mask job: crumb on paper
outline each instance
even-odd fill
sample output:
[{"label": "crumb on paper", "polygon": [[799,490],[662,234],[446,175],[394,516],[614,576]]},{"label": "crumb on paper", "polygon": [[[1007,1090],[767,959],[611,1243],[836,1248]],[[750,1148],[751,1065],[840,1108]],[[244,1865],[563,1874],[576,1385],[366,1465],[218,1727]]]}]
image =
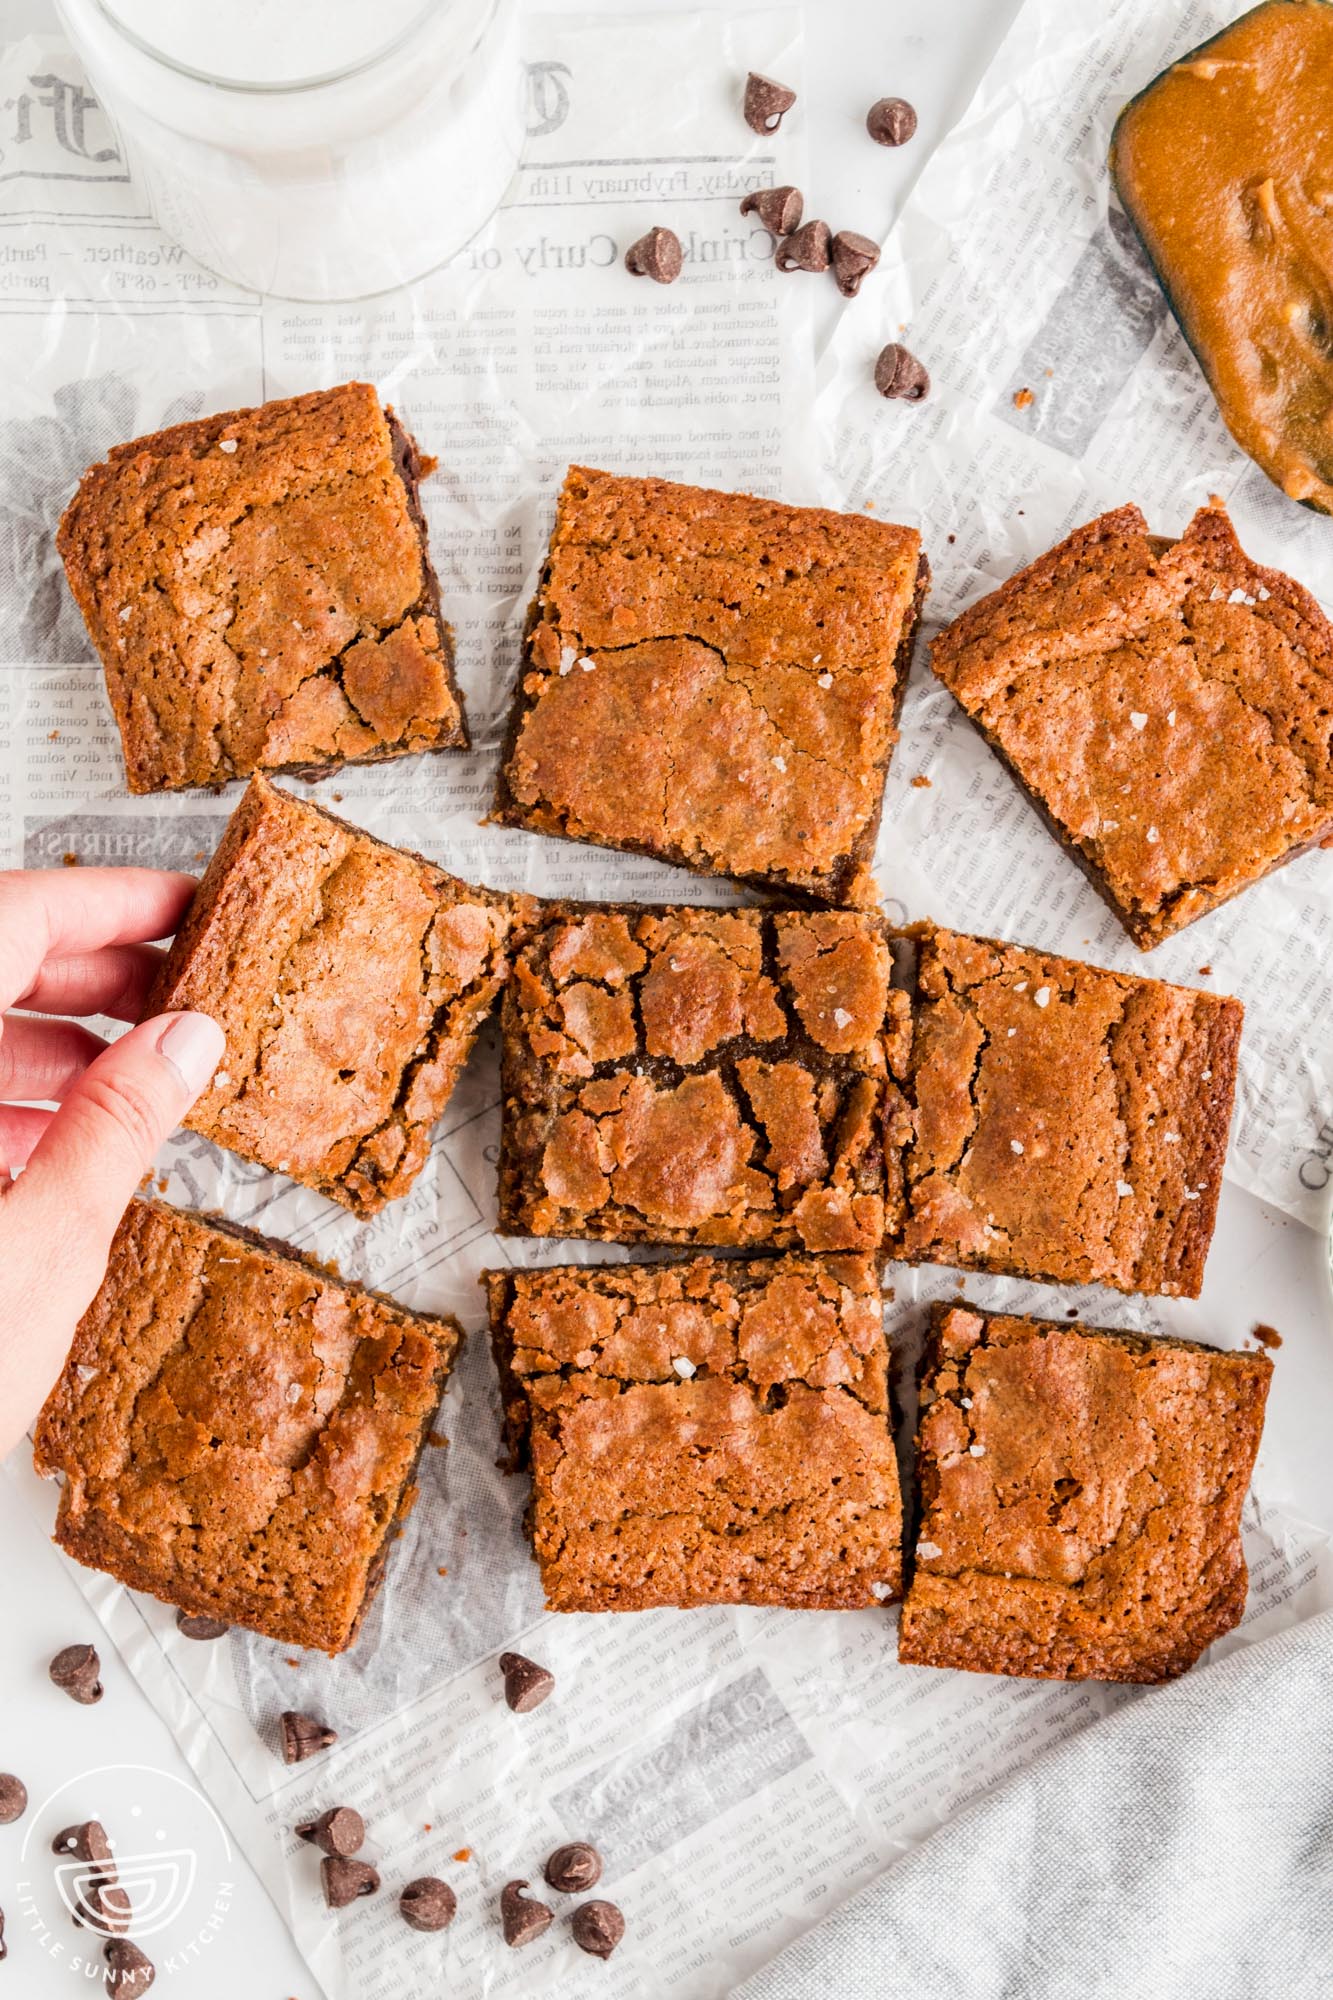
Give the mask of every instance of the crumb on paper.
[{"label": "crumb on paper", "polygon": [[453,1853],[452,1859],[459,1863],[466,1863],[471,1860],[473,1850],[469,1847],[463,1847]]},{"label": "crumb on paper", "polygon": [[1267,1323],[1257,1321],[1251,1330],[1254,1337],[1265,1349],[1275,1349],[1282,1346],[1283,1338],[1276,1328]]},{"label": "crumb on paper", "polygon": [[441,1577],[446,1577],[449,1573],[446,1566],[437,1566],[437,1574]]},{"label": "crumb on paper", "polygon": [[166,1176],[162,1176],[157,1179],[156,1183],[157,1193],[165,1195],[169,1187],[169,1178]]},{"label": "crumb on paper", "polygon": [[447,1446],[448,1442],[447,1436],[442,1432],[436,1429],[431,1429],[427,1434],[427,1444],[434,1448],[443,1448]]},{"label": "crumb on paper", "polygon": [[912,787],[918,789],[932,788],[932,781],[928,775],[919,772],[913,776],[910,782]]},{"label": "crumb on paper", "polygon": [[1208,977],[1212,975],[1213,969],[1210,963],[1198,967],[1198,976]]},{"label": "crumb on paper", "polygon": [[1014,393],[1013,400],[1014,407],[1020,410],[1029,407],[1035,400],[1033,389],[1027,387],[1022,387]]},{"label": "crumb on paper", "polygon": [[48,732],[48,740],[53,742],[59,740],[60,736],[60,732],[59,728],[54,728]]},{"label": "crumb on paper", "polygon": [[67,868],[75,867],[80,865],[80,858],[76,853],[68,851],[62,854],[62,865]]},{"label": "crumb on paper", "polygon": [[951,532],[947,535],[947,540],[950,545],[955,543],[957,538],[955,533]]}]

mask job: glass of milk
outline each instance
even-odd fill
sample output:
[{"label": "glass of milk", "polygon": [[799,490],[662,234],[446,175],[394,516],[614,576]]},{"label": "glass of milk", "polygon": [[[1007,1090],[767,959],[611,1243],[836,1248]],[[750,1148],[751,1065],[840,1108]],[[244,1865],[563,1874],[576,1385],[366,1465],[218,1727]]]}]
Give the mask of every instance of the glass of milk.
[{"label": "glass of milk", "polygon": [[211,270],[244,287],[301,300],[348,299],[387,290],[440,265],[470,239],[496,208],[517,161],[522,129],[514,0],[58,0],[60,13],[98,94],[132,149],[131,165],[162,228]]}]

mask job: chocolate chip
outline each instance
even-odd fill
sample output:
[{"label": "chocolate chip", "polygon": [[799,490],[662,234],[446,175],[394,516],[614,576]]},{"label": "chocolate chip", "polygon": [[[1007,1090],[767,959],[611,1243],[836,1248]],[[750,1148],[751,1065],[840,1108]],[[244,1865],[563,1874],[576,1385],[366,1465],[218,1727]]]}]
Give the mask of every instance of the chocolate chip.
[{"label": "chocolate chip", "polygon": [[56,1854],[98,1864],[113,1872],[114,1864],[109,1840],[101,1823],[95,1819],[66,1827],[52,1840],[52,1851]]},{"label": "chocolate chip", "polygon": [[778,270],[785,273],[797,270],[808,272],[822,272],[829,268],[831,248],[831,233],[828,224],[821,220],[813,220],[804,224],[780,242],[775,253],[775,262]]},{"label": "chocolate chip", "polygon": [[28,1798],[26,1787],[18,1777],[9,1773],[0,1773],[0,1824],[9,1824],[18,1820],[26,1809]]},{"label": "chocolate chip", "polygon": [[863,277],[877,265],[880,255],[879,246],[871,239],[854,231],[841,231],[832,238],[830,255],[833,274],[839,290],[846,297],[856,297]]},{"label": "chocolate chip", "polygon": [[96,1649],[89,1645],[74,1645],[62,1649],[50,1662],[49,1673],[52,1682],[79,1704],[90,1705],[100,1701],[104,1692],[100,1679],[100,1661]]},{"label": "chocolate chip", "polygon": [[875,385],[881,395],[889,399],[922,400],[929,392],[930,378],[922,364],[900,343],[892,343],[884,347],[877,359],[874,372]]},{"label": "chocolate chip", "polygon": [[796,93],[778,82],[751,71],[747,76],[743,110],[746,123],[756,133],[767,136],[777,131],[785,114],[796,102]]},{"label": "chocolate chip", "polygon": [[571,1929],[574,1940],[581,1950],[604,1960],[609,1958],[624,1936],[625,1920],[619,1908],[608,1901],[597,1900],[578,1906],[571,1919]]},{"label": "chocolate chip", "polygon": [[138,2000],[155,1982],[155,1967],[138,1946],[128,1940],[116,1939],[106,1945],[104,1953],[107,1962],[106,1991],[117,2000]]},{"label": "chocolate chip", "polygon": [[176,1616],[178,1630],[183,1636],[193,1640],[216,1640],[226,1635],[231,1629],[229,1623],[207,1616],[188,1613],[178,1609]]},{"label": "chocolate chip", "polygon": [[678,237],[670,228],[654,227],[627,249],[624,261],[627,269],[633,274],[646,276],[661,284],[671,284],[680,275],[683,259],[682,248]]},{"label": "chocolate chip", "polygon": [[762,225],[776,235],[786,237],[800,225],[803,209],[803,197],[795,186],[784,186],[753,191],[745,196],[739,205],[742,217],[754,212]]},{"label": "chocolate chip", "polygon": [[295,1711],[286,1711],[280,1717],[282,1758],[289,1765],[301,1762],[333,1746],[339,1740],[336,1732],[317,1720]]},{"label": "chocolate chip", "polygon": [[585,1842],[575,1842],[560,1847],[551,1854],[544,1867],[544,1877],[549,1886],[558,1892],[566,1894],[584,1894],[597,1883],[602,1873],[602,1859],[594,1846]]},{"label": "chocolate chip", "polygon": [[908,142],[916,133],[918,121],[915,109],[906,99],[888,96],[875,102],[867,113],[866,126],[870,136],[880,145],[896,147]]},{"label": "chocolate chip", "polygon": [[440,1878],[424,1877],[410,1882],[401,1893],[399,1905],[402,1918],[413,1929],[422,1932],[437,1932],[448,1927],[454,1919],[457,1909],[457,1899],[453,1890]]},{"label": "chocolate chip", "polygon": [[376,1869],[364,1862],[337,1855],[324,1858],[320,1864],[323,1892],[327,1906],[331,1909],[341,1909],[359,1898],[375,1893],[380,1888],[380,1877]]},{"label": "chocolate chip", "polygon": [[507,1704],[515,1713],[526,1713],[539,1706],[554,1691],[555,1678],[548,1670],[522,1655],[512,1652],[506,1652],[500,1656],[499,1666],[505,1682],[504,1693]]},{"label": "chocolate chip", "polygon": [[338,1806],[327,1810],[315,1819],[296,1826],[294,1831],[298,1837],[315,1845],[326,1855],[347,1857],[357,1852],[365,1841],[365,1825],[361,1814],[351,1807]]},{"label": "chocolate chip", "polygon": [[75,1923],[94,1930],[103,1936],[121,1934],[130,1928],[133,1912],[131,1900],[127,1892],[116,1883],[113,1876],[91,1875],[80,1882],[78,1896],[73,1914]]},{"label": "chocolate chip", "polygon": [[528,1944],[544,1933],[553,1921],[553,1912],[545,1905],[522,1894],[527,1885],[526,1880],[516,1880],[505,1884],[500,1901],[502,1927],[505,1941],[511,1948],[519,1948]]}]

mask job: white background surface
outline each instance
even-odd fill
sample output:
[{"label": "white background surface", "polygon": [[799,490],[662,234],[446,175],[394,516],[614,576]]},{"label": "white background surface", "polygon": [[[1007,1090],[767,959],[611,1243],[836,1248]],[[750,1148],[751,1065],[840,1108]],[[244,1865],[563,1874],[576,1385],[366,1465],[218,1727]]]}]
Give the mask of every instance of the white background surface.
[{"label": "white background surface", "polygon": [[[808,120],[811,161],[806,210],[878,237],[888,227],[932,145],[962,109],[1015,9],[1008,0],[828,0],[807,10],[807,92],[798,113]],[[58,1648],[77,1639],[101,1639],[60,1557],[44,1546],[27,1518],[0,1511],[5,1596],[0,1635],[0,1768],[19,1772],[36,1804],[66,1778],[112,1759],[189,1775],[165,1728],[102,1641],[107,1696],[97,1708],[78,1708],[49,1685],[45,1664]],[[1285,1358],[1301,1359],[1302,1397],[1275,1394],[1266,1449],[1273,1460],[1309,1458],[1311,1434],[1333,1391],[1333,1342],[1329,1342],[1319,1242],[1298,1225],[1224,1193],[1218,1232],[1245,1230],[1253,1268],[1264,1270],[1272,1293],[1266,1315],[1285,1332]],[[175,1979],[162,1975],[156,1989],[208,2000],[244,1993],[248,2000],[317,2000],[316,1989],[266,1896],[237,1857],[235,1900],[205,1959]],[[0,1896],[9,1917],[10,1960],[0,1975],[23,2000],[45,2000],[96,1987],[26,1945],[10,1896],[20,1827],[0,1830]],[[882,94],[905,95],[919,108],[918,138],[896,154],[870,145],[861,123],[870,100]],[[26,0],[0,0],[0,24],[7,39],[29,26]],[[1198,1330],[1235,1345],[1246,1328],[1212,1325]],[[821,337],[842,307],[829,287]],[[623,11],[652,12],[647,0],[619,0]],[[110,1819],[121,1795],[109,1786],[103,1804]]]}]

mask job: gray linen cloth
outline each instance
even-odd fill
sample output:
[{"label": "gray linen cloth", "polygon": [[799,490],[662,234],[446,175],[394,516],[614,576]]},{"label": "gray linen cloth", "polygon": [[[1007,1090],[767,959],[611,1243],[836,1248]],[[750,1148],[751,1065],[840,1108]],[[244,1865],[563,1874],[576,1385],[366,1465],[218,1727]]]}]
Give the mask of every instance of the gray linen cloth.
[{"label": "gray linen cloth", "polygon": [[1154,1690],[1044,1755],[979,1800],[736,1990],[732,2000],[1130,2000],[1328,2000],[1333,1996],[1333,1613],[1325,1613]]}]

